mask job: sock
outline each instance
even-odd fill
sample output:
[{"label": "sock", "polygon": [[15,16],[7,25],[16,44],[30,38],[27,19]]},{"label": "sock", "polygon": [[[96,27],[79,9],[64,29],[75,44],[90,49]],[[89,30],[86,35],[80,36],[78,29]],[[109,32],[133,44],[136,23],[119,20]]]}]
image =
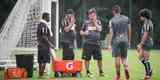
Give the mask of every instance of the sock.
[{"label": "sock", "polygon": [[140,61],[142,62],[145,68],[146,74],[147,75],[152,75],[150,74],[151,72],[151,66],[149,60],[144,60]]},{"label": "sock", "polygon": [[150,77],[151,73],[151,66],[149,60],[148,60],[145,62],[146,64],[147,69],[146,67],[147,70],[147,75],[149,75]]},{"label": "sock", "polygon": [[127,80],[130,78],[128,67],[128,65],[126,64],[124,64],[125,75]]},{"label": "sock", "polygon": [[124,64],[124,67],[125,73],[129,74],[128,65],[126,64]]},{"label": "sock", "polygon": [[127,58],[125,58],[122,60],[123,66],[125,70],[128,70],[128,62],[127,64],[128,60],[128,56]]},{"label": "sock", "polygon": [[128,66],[129,65],[125,64],[123,65],[125,70],[128,70]]},{"label": "sock", "polygon": [[117,77],[118,76],[120,76],[120,70],[116,70]]},{"label": "sock", "polygon": [[89,68],[89,64],[86,64],[86,72],[89,73],[90,73]]}]

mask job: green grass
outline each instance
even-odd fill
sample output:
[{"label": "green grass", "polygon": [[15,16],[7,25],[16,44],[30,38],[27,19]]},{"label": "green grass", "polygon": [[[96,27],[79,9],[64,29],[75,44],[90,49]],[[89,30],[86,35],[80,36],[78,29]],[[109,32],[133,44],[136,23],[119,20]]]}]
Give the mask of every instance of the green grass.
[{"label": "green grass", "polygon": [[[115,76],[114,60],[109,52],[105,50],[104,49],[102,53],[103,57],[103,67],[106,77],[100,77],[98,76],[98,72],[96,61],[92,60],[91,63],[90,69],[94,76],[95,77],[89,78],[88,79],[85,75],[85,70],[82,71],[82,77],[77,79],[75,78],[59,78],[61,79],[54,78],[54,76],[52,72],[51,79],[54,80],[113,80],[114,74]],[[144,76],[144,68],[142,64],[140,63],[137,57],[137,54],[136,50],[129,50],[128,55],[128,61],[129,67],[131,78],[130,80],[141,80]],[[151,64],[153,68],[153,73],[152,80],[160,80],[160,51],[156,50],[152,50],[151,53]],[[82,50],[75,49],[77,50],[75,50],[76,58],[74,58],[80,60],[81,58],[81,56]],[[121,67],[121,80],[125,80],[124,72],[123,71],[123,67]],[[38,74],[35,70],[33,78],[29,79],[30,80],[37,80],[37,74]],[[62,51],[60,49],[59,52],[58,50],[56,54],[57,56],[57,57],[61,58],[61,55]],[[0,75],[1,77],[3,72],[1,70]],[[46,79],[41,79],[44,80],[48,80]]]}]

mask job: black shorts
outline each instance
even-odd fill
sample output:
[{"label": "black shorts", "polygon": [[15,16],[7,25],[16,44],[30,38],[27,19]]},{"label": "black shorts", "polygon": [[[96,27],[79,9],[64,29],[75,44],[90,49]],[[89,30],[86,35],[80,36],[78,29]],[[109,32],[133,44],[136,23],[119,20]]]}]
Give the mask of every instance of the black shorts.
[{"label": "black shorts", "polygon": [[145,43],[142,48],[143,50],[149,52],[151,50],[153,46],[153,42],[151,41],[146,43]]},{"label": "black shorts", "polygon": [[38,63],[41,63],[39,64],[44,63],[50,63],[50,54],[51,54],[49,49],[38,49]]},{"label": "black shorts", "polygon": [[85,44],[84,44],[83,48],[82,59],[87,60],[91,60],[92,55],[94,59],[97,60],[102,60],[102,58],[101,49],[99,45]]},{"label": "black shorts", "polygon": [[126,42],[121,42],[119,43],[114,43],[112,46],[112,56],[115,57],[119,57],[126,58],[127,56],[128,47],[128,43]]},{"label": "black shorts", "polygon": [[74,60],[75,55],[74,54],[73,48],[69,48],[70,44],[64,43],[63,46],[63,60]]}]

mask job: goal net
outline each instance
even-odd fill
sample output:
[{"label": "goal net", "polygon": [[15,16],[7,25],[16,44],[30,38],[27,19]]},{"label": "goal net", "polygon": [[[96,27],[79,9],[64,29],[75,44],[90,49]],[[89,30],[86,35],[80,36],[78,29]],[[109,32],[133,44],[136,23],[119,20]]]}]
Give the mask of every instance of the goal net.
[{"label": "goal net", "polygon": [[[0,31],[0,62],[3,62],[4,60],[8,60],[10,59],[13,52],[16,53],[19,51],[23,51],[21,50],[24,49],[23,52],[25,52],[25,50],[28,54],[28,50],[36,48],[37,43],[36,39],[36,33],[38,21],[40,19],[41,11],[41,5],[40,7],[41,2],[38,0],[17,0],[17,2],[11,12],[6,21],[2,27]],[[20,49],[14,49],[18,47]],[[31,53],[35,53],[33,50]],[[23,48],[28,48],[27,50]]]}]

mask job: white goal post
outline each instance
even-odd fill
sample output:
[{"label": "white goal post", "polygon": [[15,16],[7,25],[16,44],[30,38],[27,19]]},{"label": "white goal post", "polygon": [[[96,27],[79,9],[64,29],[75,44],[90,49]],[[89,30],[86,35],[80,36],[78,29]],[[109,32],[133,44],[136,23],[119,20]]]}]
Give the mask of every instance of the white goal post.
[{"label": "white goal post", "polygon": [[[37,55],[37,51],[36,36],[37,25],[40,19],[43,12],[47,12],[51,14],[54,14],[51,12],[52,6],[52,2],[56,4],[55,10],[55,26],[54,24],[55,29],[54,33],[55,33],[54,37],[55,41],[55,44],[56,48],[59,48],[59,4],[58,0],[17,0],[16,4],[15,5],[7,19],[2,27],[2,28],[0,31],[0,66],[4,64],[2,63],[8,63],[10,60],[13,64],[13,59],[14,61],[14,66],[15,64],[15,58],[15,54],[32,54]],[[50,22],[50,27],[54,25],[51,25],[52,22]],[[35,14],[34,12],[35,10]],[[36,55],[35,57],[37,57]]]}]

